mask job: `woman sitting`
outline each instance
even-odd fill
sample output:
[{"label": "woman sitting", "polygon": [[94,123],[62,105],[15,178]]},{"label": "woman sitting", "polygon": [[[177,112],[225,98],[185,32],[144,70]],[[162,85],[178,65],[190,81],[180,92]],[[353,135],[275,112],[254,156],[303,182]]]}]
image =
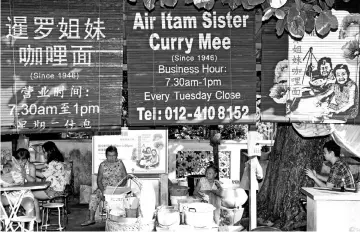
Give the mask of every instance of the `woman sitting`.
[{"label": "woman sitting", "polygon": [[[118,154],[116,146],[109,146],[105,152],[106,156],[106,160],[101,163],[98,170],[97,183],[98,187],[92,195],[90,200],[89,207],[89,219],[80,225],[83,226],[87,226],[95,224],[95,213],[98,206],[101,200],[104,200],[104,191],[107,186],[117,186],[120,181],[128,176],[126,169],[122,161],[117,158]],[[120,186],[124,186],[127,184],[125,180]]]},{"label": "woman sitting", "polygon": [[216,208],[214,212],[214,219],[216,224],[219,224],[220,217],[221,197],[222,192],[222,188],[219,181],[215,179],[218,175],[218,169],[212,164],[211,164],[206,168],[205,173],[205,177],[200,178],[195,188],[193,193],[194,197],[202,199],[202,200],[211,204]]},{"label": "woman sitting", "polygon": [[43,151],[47,157],[47,163],[42,165],[37,165],[35,169],[42,169],[40,170],[36,170],[36,176],[44,179],[47,181],[51,182],[50,186],[44,190],[38,190],[32,191],[36,199],[35,204],[36,214],[39,222],[40,220],[40,210],[39,205],[37,200],[49,200],[55,197],[63,194],[69,177],[65,167],[64,159],[62,153],[58,149],[54,142],[48,141],[42,145]]},{"label": "woman sitting", "polygon": [[[6,164],[5,167],[6,167],[3,171],[7,170],[12,183],[8,183],[11,185],[19,185],[25,182],[35,182],[35,165],[29,162],[30,154],[28,150],[20,147],[12,157],[12,162]],[[24,193],[23,198],[21,205],[26,211],[26,215],[31,217],[35,216],[34,207],[34,195],[29,190]],[[18,191],[13,191],[6,196],[1,195],[1,203],[4,205],[9,205],[8,199],[13,205],[19,198],[22,192]]]}]

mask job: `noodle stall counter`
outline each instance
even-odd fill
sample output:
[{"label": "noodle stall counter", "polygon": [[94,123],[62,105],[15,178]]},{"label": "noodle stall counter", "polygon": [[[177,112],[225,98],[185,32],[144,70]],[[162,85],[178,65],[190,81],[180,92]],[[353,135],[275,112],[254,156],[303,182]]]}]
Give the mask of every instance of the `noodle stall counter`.
[{"label": "noodle stall counter", "polygon": [[352,190],[341,192],[340,189],[320,188],[314,188],[304,187],[300,190],[307,196],[307,231],[355,231],[360,230],[360,193],[356,193]]}]

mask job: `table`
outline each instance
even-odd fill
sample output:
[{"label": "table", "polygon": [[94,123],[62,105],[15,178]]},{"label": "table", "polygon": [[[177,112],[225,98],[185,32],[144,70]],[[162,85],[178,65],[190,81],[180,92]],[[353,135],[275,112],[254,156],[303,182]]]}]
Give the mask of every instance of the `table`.
[{"label": "table", "polygon": [[[2,192],[4,192],[4,195],[7,199],[9,203],[11,212],[9,216],[5,213],[5,209],[1,203],[1,209],[5,214],[5,230],[6,232],[11,224],[10,221],[17,216],[17,213],[21,204],[24,195],[27,190],[36,190],[45,189],[50,186],[51,182],[28,182],[23,185],[18,185],[7,187],[1,187],[0,190]],[[8,197],[9,192],[13,192],[11,191],[20,191],[20,197],[15,201],[17,202],[12,203]]]},{"label": "table", "polygon": [[356,231],[360,229],[360,194],[353,191],[342,192],[338,189],[322,188],[312,188],[304,187],[300,190],[307,196],[307,231]]}]

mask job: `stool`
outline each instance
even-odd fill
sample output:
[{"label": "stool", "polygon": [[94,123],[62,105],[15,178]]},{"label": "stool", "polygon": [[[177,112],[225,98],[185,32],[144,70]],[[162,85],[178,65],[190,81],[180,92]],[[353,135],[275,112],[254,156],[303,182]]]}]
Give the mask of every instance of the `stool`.
[{"label": "stool", "polygon": [[[41,229],[45,228],[46,231],[50,226],[57,226],[59,227],[54,229],[58,230],[62,231],[66,226],[64,222],[68,220],[64,218],[68,216],[65,213],[64,203],[48,203],[43,205],[42,216],[42,222]],[[57,209],[57,213],[56,215],[58,218],[58,224],[50,224],[48,223],[49,219],[49,210],[54,210],[52,209]],[[46,219],[45,221],[45,217],[46,215]],[[63,225],[62,223],[63,221]]]},{"label": "stool", "polygon": [[[27,232],[34,231],[34,225],[36,218],[36,217],[23,216],[20,216],[10,219],[10,227],[11,231],[16,231],[19,229],[21,229],[21,232]],[[25,228],[25,223],[29,223],[28,229]],[[17,225],[15,226],[12,225],[12,223],[17,223]],[[38,230],[38,226],[36,230],[37,232]]]}]

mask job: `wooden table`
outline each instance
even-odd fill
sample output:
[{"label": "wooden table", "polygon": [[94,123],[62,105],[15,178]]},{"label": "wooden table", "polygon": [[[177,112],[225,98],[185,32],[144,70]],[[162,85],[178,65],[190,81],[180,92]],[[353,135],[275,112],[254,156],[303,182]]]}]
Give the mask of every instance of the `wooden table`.
[{"label": "wooden table", "polygon": [[342,192],[338,189],[320,188],[311,188],[303,187],[300,191],[307,196],[307,231],[345,231],[356,231],[360,230],[360,194],[353,191],[346,192]]},{"label": "wooden table", "polygon": [[[50,186],[51,182],[29,182],[22,185],[18,185],[7,187],[1,187],[0,190],[2,192],[4,192],[4,195],[7,199],[9,203],[10,207],[10,214],[9,216],[5,213],[5,230],[6,232],[9,228],[11,219],[15,218],[16,217],[24,195],[26,191],[31,190],[36,190],[45,189]],[[8,198],[8,194],[13,191],[20,191],[20,195],[16,202],[11,202],[9,196]],[[4,213],[5,211],[5,210],[2,204],[1,205],[1,211],[2,209]]]}]

